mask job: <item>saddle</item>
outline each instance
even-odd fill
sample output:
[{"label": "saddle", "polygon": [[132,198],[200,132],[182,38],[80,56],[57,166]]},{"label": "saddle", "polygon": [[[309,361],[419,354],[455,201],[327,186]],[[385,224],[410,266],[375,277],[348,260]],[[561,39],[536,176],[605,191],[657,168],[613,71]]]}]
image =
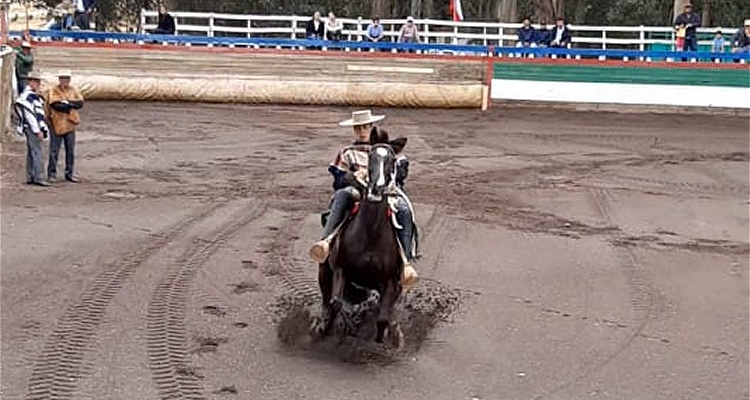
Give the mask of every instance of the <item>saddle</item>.
[{"label": "saddle", "polygon": [[[419,256],[419,229],[414,216],[414,211],[410,201],[408,205],[412,213],[413,234],[414,248],[413,250],[415,255]],[[396,218],[395,202],[391,207],[388,208],[388,217],[390,218],[392,227],[396,230],[404,229],[401,227]],[[346,225],[353,216],[356,215],[359,210],[360,202],[356,201],[349,211],[349,212],[341,223],[341,226]],[[325,228],[326,224],[331,212],[330,209],[322,212],[321,215],[321,227]],[[338,236],[339,232],[334,235]]]}]

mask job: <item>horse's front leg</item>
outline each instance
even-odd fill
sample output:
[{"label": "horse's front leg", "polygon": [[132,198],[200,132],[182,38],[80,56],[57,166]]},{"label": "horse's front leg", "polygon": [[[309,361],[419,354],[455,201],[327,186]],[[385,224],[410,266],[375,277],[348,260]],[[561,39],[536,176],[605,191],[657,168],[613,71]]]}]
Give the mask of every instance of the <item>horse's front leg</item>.
[{"label": "horse's front leg", "polygon": [[400,329],[397,324],[393,322],[395,305],[401,293],[401,287],[397,280],[390,280],[386,285],[382,298],[382,302],[380,308],[377,320],[377,329],[376,342],[383,343],[386,329],[388,330],[389,341],[393,347],[400,349],[402,345],[402,334]]},{"label": "horse's front leg", "polygon": [[331,306],[331,301],[333,289],[333,277],[334,275],[329,263],[327,261],[319,265],[318,282],[322,297],[321,312],[321,316],[320,320],[313,323],[312,330],[320,336],[326,336],[330,332],[335,316]]},{"label": "horse's front leg", "polygon": [[337,314],[341,309],[343,305],[344,285],[345,285],[344,281],[343,270],[340,268],[335,268],[333,271],[332,287],[330,303],[333,312]]}]

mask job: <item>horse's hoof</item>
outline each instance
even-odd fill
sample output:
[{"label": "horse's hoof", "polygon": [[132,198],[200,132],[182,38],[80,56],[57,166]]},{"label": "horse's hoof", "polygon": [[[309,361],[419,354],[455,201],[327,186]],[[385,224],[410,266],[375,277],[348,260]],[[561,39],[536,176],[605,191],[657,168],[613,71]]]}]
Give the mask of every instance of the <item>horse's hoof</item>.
[{"label": "horse's hoof", "polygon": [[388,345],[392,350],[396,351],[400,351],[403,349],[404,341],[404,336],[402,331],[399,325],[394,325],[388,329],[387,338],[388,336]]},{"label": "horse's hoof", "polygon": [[341,299],[337,297],[331,299],[329,304],[333,312],[340,312],[343,307],[343,303]]}]

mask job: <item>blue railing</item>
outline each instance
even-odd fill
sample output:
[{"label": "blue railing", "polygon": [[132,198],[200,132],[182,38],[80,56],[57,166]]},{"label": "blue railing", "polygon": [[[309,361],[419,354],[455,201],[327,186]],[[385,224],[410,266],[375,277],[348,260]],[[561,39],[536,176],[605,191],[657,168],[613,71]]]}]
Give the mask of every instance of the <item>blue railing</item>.
[{"label": "blue railing", "polygon": [[[570,58],[613,59],[642,60],[647,61],[668,60],[742,62],[750,62],[750,53],[731,53],[652,51],[596,49],[534,48],[500,47],[476,45],[420,44],[412,44],[385,42],[333,41],[266,38],[209,37],[201,36],[184,36],[76,31],[30,30],[30,36],[41,39],[60,40],[66,39],[82,41],[107,42],[162,43],[197,46],[224,46],[266,48],[324,48],[334,50],[346,50],[405,51],[427,53],[470,55],[488,55],[510,57],[524,56]],[[21,32],[10,32],[11,37],[21,37]]]}]

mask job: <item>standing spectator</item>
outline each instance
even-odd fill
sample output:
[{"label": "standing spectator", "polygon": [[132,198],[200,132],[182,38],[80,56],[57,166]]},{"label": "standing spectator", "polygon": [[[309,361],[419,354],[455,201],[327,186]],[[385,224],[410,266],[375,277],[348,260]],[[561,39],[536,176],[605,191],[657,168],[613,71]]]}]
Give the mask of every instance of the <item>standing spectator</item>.
[{"label": "standing spectator", "polygon": [[34,62],[31,43],[25,40],[22,43],[20,48],[16,48],[15,55],[15,70],[17,82],[17,91],[19,95],[25,90],[27,83],[27,75],[33,70]]},{"label": "standing spectator", "polygon": [[684,51],[697,51],[697,43],[696,28],[701,26],[700,16],[696,13],[694,13],[691,4],[686,4],[684,8],[685,11],[682,14],[678,15],[674,22],[675,30],[678,30],[684,26],[685,32],[685,40]]},{"label": "standing spectator", "polygon": [[94,0],[75,0],[76,5],[76,9],[74,17],[75,19],[75,24],[82,30],[89,30],[90,28],[91,14],[92,16],[94,5]]},{"label": "standing spectator", "polygon": [[382,39],[383,35],[383,28],[380,24],[380,19],[376,15],[373,19],[371,24],[367,28],[365,39],[371,42],[378,42]]},{"label": "standing spectator", "polygon": [[24,90],[14,103],[14,110],[16,114],[18,123],[17,130],[19,133],[25,136],[27,145],[26,172],[27,179],[25,183],[46,187],[50,185],[42,179],[42,174],[43,166],[41,142],[49,136],[49,130],[45,122],[43,100],[39,94],[41,82],[41,75],[35,71],[30,71],[26,77],[28,82]]},{"label": "standing spectator", "polygon": [[176,26],[174,18],[167,12],[166,7],[162,5],[159,7],[158,18],[158,24],[156,29],[151,31],[152,34],[174,35],[176,30]]},{"label": "standing spectator", "polygon": [[550,36],[551,41],[549,47],[566,48],[570,47],[571,37],[568,27],[565,24],[564,18],[558,17],[556,20],[556,25],[552,30]]},{"label": "standing spectator", "polygon": [[750,52],[750,19],[746,19],[744,22],[744,29],[738,29],[733,37],[732,42],[732,52],[737,53]]},{"label": "standing spectator", "polygon": [[399,33],[398,43],[420,43],[419,35],[417,27],[414,23],[414,20],[412,16],[408,16],[406,22],[402,27]]},{"label": "standing spectator", "polygon": [[312,19],[307,22],[306,29],[306,38],[310,40],[323,40],[324,36],[324,24],[321,20],[321,16],[319,12],[315,12]]},{"label": "standing spectator", "polygon": [[47,102],[45,112],[50,123],[51,131],[48,167],[47,171],[48,181],[52,182],[56,180],[58,158],[61,145],[65,146],[65,180],[75,183],[79,181],[74,175],[76,127],[80,122],[79,110],[83,107],[83,98],[78,90],[70,85],[71,75],[70,71],[65,70],[58,72],[58,85],[51,88],[48,92],[46,98]]},{"label": "standing spectator", "polygon": [[712,47],[711,52],[716,53],[722,53],[724,52],[725,42],[726,42],[724,38],[723,37],[721,30],[716,31],[714,39],[712,43]]},{"label": "standing spectator", "polygon": [[523,25],[518,31],[518,39],[516,47],[536,47],[536,34],[535,30],[531,25],[531,21],[528,17],[523,20]]},{"label": "standing spectator", "polygon": [[540,22],[540,29],[536,33],[535,37],[535,41],[539,47],[548,47],[551,42],[550,31],[548,30],[546,21],[542,19]]},{"label": "standing spectator", "polygon": [[342,35],[343,25],[341,21],[337,20],[333,12],[329,12],[328,16],[328,20],[326,22],[325,27],[326,39],[332,41],[339,41],[342,39]]}]

